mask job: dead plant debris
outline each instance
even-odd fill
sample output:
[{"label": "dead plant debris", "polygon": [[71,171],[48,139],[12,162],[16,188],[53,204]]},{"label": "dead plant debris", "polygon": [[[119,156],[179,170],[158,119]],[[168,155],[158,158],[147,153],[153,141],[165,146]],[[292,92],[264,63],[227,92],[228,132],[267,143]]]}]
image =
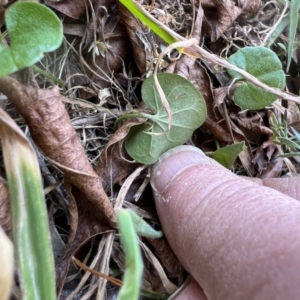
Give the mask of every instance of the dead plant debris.
[{"label": "dead plant debris", "polygon": [[[190,142],[208,153],[234,142],[246,141],[247,150],[241,153],[234,167],[235,173],[252,177],[262,184],[269,186],[274,181],[284,189],[288,184],[277,180],[284,175],[291,186],[299,186],[297,177],[292,177],[299,168],[299,159],[278,157],[285,149],[274,143],[270,118],[271,112],[279,120],[284,120],[299,130],[299,106],[282,98],[271,107],[258,111],[244,111],[232,102],[231,79],[225,69],[216,62],[202,60],[171,52],[158,62],[158,56],[168,46],[136,18],[117,1],[75,1],[63,0],[59,1],[45,0],[45,4],[54,9],[63,22],[65,39],[60,49],[47,55],[39,64],[40,68],[65,81],[65,86],[60,86],[29,69],[0,80],[1,106],[13,118],[32,141],[36,148],[46,189],[50,191],[46,196],[53,233],[51,237],[62,245],[55,248],[58,295],[58,299],[115,299],[118,289],[104,279],[80,271],[72,260],[73,256],[94,270],[121,280],[125,266],[119,238],[115,230],[115,207],[122,205],[133,208],[136,212],[155,226],[159,225],[150,189],[148,185],[149,168],[136,163],[124,152],[123,142],[130,128],[145,121],[141,119],[126,121],[115,133],[113,124],[117,117],[141,108],[140,91],[141,82],[151,73],[159,62],[158,71],[179,74],[192,82],[205,98],[208,114],[205,124],[195,132]],[[184,38],[194,38],[204,50],[225,59],[237,50],[246,46],[263,45],[267,36],[274,32],[273,28],[285,8],[277,1],[251,0],[238,1],[226,0],[201,1],[201,10],[198,0],[140,0],[140,4],[158,20]],[[142,287],[146,290],[168,296],[178,289],[186,280],[187,275],[164,238],[153,240],[142,238],[140,244],[142,249],[145,268]],[[0,225],[11,236],[11,221],[6,180],[0,177]],[[291,66],[287,79],[287,91],[297,95],[299,88],[299,50],[295,47]],[[272,46],[285,67],[287,54],[282,48],[288,44],[287,34],[284,30]],[[4,34],[3,12],[8,4],[1,8],[1,26]],[[2,160],[1,176],[6,177]],[[300,200],[299,192],[294,196]]]}]

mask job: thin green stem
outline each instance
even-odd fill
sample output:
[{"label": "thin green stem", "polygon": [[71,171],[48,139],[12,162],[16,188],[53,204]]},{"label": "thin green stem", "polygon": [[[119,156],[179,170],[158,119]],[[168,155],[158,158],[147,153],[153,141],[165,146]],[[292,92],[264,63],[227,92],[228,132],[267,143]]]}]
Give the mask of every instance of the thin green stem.
[{"label": "thin green stem", "polygon": [[34,71],[35,71],[47,78],[53,80],[55,83],[63,86],[65,83],[64,81],[60,79],[48,72],[42,69],[35,65],[32,66],[32,67]]},{"label": "thin green stem", "polygon": [[149,119],[155,121],[156,119],[155,115],[152,115],[144,113],[132,113],[130,114],[125,114],[118,118],[115,123],[114,127],[115,131],[119,126],[120,123],[125,120],[135,118],[142,118]]}]

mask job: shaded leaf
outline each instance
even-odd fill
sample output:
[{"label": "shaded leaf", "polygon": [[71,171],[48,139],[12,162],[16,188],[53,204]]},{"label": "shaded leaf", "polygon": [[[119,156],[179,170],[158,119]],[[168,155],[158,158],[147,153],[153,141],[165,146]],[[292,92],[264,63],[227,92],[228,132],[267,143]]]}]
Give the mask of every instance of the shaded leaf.
[{"label": "shaded leaf", "polygon": [[156,113],[153,117],[153,124],[148,122],[138,126],[134,126],[130,131],[125,141],[125,146],[128,153],[132,157],[137,161],[146,164],[151,164],[156,162],[159,156],[166,151],[174,147],[185,143],[191,137],[194,130],[202,125],[206,116],[206,107],[204,99],[197,89],[188,81],[180,76],[172,74],[162,73],[158,75],[158,80],[165,94],[166,98],[169,103],[172,113],[172,124],[171,128],[167,133],[168,125],[168,119],[167,114],[163,106],[159,95],[155,87],[153,76],[145,80],[142,87],[142,97],[147,106]]},{"label": "shaded leaf", "polygon": [[[228,61],[232,64],[243,69],[264,83],[270,86],[282,89],[285,85],[285,75],[282,69],[281,63],[276,54],[268,48],[258,46],[256,47],[246,47],[239,50],[234,54],[229,57]],[[237,72],[229,69],[227,69],[228,73],[233,77],[242,81],[242,85],[238,87],[234,92],[234,99],[235,103],[245,109],[258,110],[266,107],[272,104],[278,97],[257,87],[253,84],[244,80],[243,76]]]},{"label": "shaded leaf", "polygon": [[240,142],[235,144],[227,146],[223,148],[218,149],[213,155],[213,159],[214,159],[225,167],[229,169],[233,169],[233,165],[240,152],[246,149],[245,144],[244,142]]},{"label": "shaded leaf", "polygon": [[45,6],[34,2],[18,2],[10,6],[5,15],[5,20],[10,39],[10,47],[6,47],[2,44],[0,44],[0,62],[1,66],[0,73],[0,77],[7,75],[25,67],[32,65],[44,57],[42,53],[52,51],[58,48],[62,42],[63,37],[62,30],[62,24],[56,15],[49,9]]}]

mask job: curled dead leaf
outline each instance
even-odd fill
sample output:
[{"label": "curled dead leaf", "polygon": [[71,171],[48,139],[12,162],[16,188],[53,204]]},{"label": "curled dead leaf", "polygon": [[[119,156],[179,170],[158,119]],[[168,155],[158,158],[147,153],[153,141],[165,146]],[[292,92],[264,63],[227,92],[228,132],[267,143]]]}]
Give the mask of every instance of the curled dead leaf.
[{"label": "curled dead leaf", "polygon": [[201,1],[201,4],[204,10],[205,19],[204,26],[206,33],[210,35],[212,42],[216,41],[226,30],[230,28],[235,20],[243,13],[256,13],[260,9],[261,5],[261,0],[250,0],[238,1],[238,4],[235,4],[235,1],[227,0],[214,0],[210,1]]},{"label": "curled dead leaf", "polygon": [[62,98],[57,87],[47,90],[43,90],[25,86],[12,78],[7,77],[0,80],[0,89],[8,98],[25,120],[30,130],[33,139],[46,156],[58,163],[65,176],[65,180],[76,186],[97,209],[100,215],[108,220],[112,226],[116,226],[115,219],[115,213],[111,204],[102,186],[101,180],[93,169],[86,156],[83,148],[73,128],[67,112],[63,104]]}]

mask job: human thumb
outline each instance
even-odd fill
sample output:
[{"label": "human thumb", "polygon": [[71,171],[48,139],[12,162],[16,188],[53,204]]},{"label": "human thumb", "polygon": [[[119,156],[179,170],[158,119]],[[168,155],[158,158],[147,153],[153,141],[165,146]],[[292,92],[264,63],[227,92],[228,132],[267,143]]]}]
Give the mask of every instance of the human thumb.
[{"label": "human thumb", "polygon": [[248,180],[240,178],[207,157],[198,149],[191,146],[179,146],[165,153],[153,167],[151,182],[154,192],[157,210],[163,230],[172,248],[185,268],[193,277],[201,287],[207,299],[299,299],[300,291],[299,279],[300,259],[298,252],[300,248],[300,202],[268,187],[261,186]]}]

